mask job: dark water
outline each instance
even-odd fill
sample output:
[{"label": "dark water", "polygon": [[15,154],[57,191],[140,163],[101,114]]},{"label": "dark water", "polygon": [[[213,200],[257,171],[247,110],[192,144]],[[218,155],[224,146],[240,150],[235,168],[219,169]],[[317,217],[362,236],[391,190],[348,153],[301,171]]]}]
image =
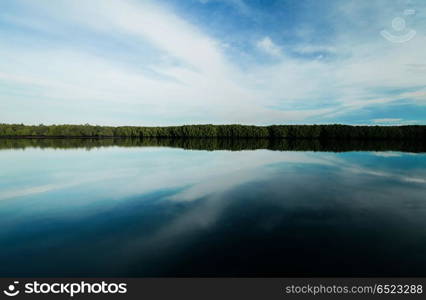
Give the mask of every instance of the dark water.
[{"label": "dark water", "polygon": [[337,143],[298,141],[181,141],[43,140],[1,140],[0,148],[0,276],[292,276],[426,276],[426,156],[421,146],[404,142],[386,143],[359,142]]}]

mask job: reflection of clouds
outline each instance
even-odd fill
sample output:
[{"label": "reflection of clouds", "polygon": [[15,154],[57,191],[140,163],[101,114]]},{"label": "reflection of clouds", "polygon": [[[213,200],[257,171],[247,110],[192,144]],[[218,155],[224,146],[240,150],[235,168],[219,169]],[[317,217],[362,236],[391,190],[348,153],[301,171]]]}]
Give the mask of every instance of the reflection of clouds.
[{"label": "reflection of clouds", "polygon": [[[155,151],[151,149],[141,148],[137,151],[133,150],[129,152],[127,148],[120,151],[114,150],[114,157],[106,157],[93,167],[99,171],[107,174],[118,173],[114,168],[117,164],[122,171],[122,178],[113,185],[98,185],[99,191],[104,196],[107,189],[109,197],[120,198],[141,195],[165,189],[172,189],[188,187],[180,196],[176,196],[169,198],[175,200],[189,200],[245,182],[260,176],[259,171],[260,167],[282,162],[295,163],[310,163],[325,164],[329,163],[307,153],[299,152],[282,152],[263,150],[235,152],[227,151],[216,151],[212,152],[162,148]],[[101,149],[97,151],[92,151],[88,156],[104,152],[108,153],[109,149]],[[114,161],[114,164],[105,163],[105,161]],[[62,180],[71,174],[61,176]]]},{"label": "reflection of clouds", "polygon": [[[229,226],[218,223],[233,203],[233,188],[259,180],[264,182],[257,189],[243,188],[242,195],[252,192],[264,197],[261,202],[266,206],[270,205],[290,214],[297,213],[294,217],[298,219],[305,218],[305,222],[333,222],[334,218],[356,218],[371,211],[373,215],[380,212],[403,220],[420,221],[425,215],[418,210],[414,216],[411,210],[406,210],[407,205],[413,205],[404,200],[411,200],[416,204],[422,193],[422,189],[413,189],[409,184],[396,187],[386,186],[380,178],[390,178],[404,182],[426,183],[424,178],[389,172],[385,170],[361,166],[363,159],[375,155],[369,152],[352,164],[350,155],[339,155],[327,153],[271,152],[266,151],[247,156],[245,167],[239,168],[231,165],[240,165],[238,161],[233,161],[231,156],[227,156],[228,168],[221,171],[222,176],[200,178],[197,183],[168,199],[175,201],[190,201],[197,200],[169,221],[164,223],[156,232],[149,236],[133,239],[130,245],[126,245],[122,251],[127,254],[167,252],[184,247],[191,240],[195,241],[198,235],[209,234],[215,226]],[[281,223],[282,219],[278,215],[274,221],[269,217],[259,220],[259,226],[267,230]],[[318,172],[309,172],[325,166],[331,169],[328,177],[324,170],[321,174],[325,177],[318,178]],[[290,169],[301,164],[311,164],[308,169],[296,170]],[[284,163],[278,168],[268,168],[267,165]],[[334,214],[333,210],[340,210],[348,215]],[[257,156],[259,159],[258,164],[250,161]],[[290,172],[276,173],[288,167]],[[364,175],[376,176],[377,181]],[[405,195],[407,199],[400,198],[396,195]],[[244,157],[247,153],[236,153]],[[304,214],[297,215],[300,211]]]},{"label": "reflection of clouds", "polygon": [[[96,182],[100,182],[105,180],[116,179],[124,176],[128,176],[128,173],[118,170],[113,173],[105,174],[106,173],[93,172],[83,173],[85,174],[68,173],[68,178],[71,174],[80,179],[63,178],[60,182],[48,184],[34,186],[30,186],[7,190],[2,192],[0,195],[0,200],[12,199],[15,198],[29,196],[46,193],[78,186],[86,184],[92,184]],[[57,177],[64,177],[64,173],[62,176]]]},{"label": "reflection of clouds", "polygon": [[70,186],[69,184],[45,184],[47,185],[36,186],[12,190],[4,191],[0,194],[0,200],[2,200],[19,197],[28,196],[44,193],[55,190],[63,188]]},{"label": "reflection of clouds", "polygon": [[205,199],[200,204],[189,210],[164,226],[153,235],[139,241],[135,240],[134,247],[138,248],[141,246],[151,245],[155,247],[159,245],[166,247],[174,243],[174,238],[183,238],[185,234],[202,230],[208,229],[215,224],[226,208],[228,204],[225,197],[222,197],[222,193],[219,193],[212,195]]},{"label": "reflection of clouds", "polygon": [[408,182],[419,183],[426,184],[426,179],[424,178],[417,178],[407,177],[403,177],[402,180],[404,180]]},{"label": "reflection of clouds", "polygon": [[401,157],[402,155],[400,153],[390,152],[372,152],[373,155],[381,157]]},{"label": "reflection of clouds", "polygon": [[377,171],[376,170],[363,167],[361,167],[354,165],[347,165],[346,167],[342,167],[342,171],[343,170],[347,172],[358,173],[382,177],[387,177],[398,181],[405,182],[422,183],[426,183],[425,177],[415,177],[391,172]]},{"label": "reflection of clouds", "polygon": [[[241,153],[235,152],[230,153],[226,152],[226,155],[221,157],[219,161],[209,163],[210,168],[204,168],[207,166],[196,166],[197,169],[200,168],[202,169],[193,173],[199,175],[194,183],[190,187],[179,193],[169,197],[170,200],[181,201],[187,201],[194,200],[215,192],[229,189],[243,183],[262,179],[269,175],[268,171],[264,167],[268,165],[279,163],[327,164],[329,163],[310,155],[309,153],[295,152],[275,152],[264,150],[248,152]],[[195,171],[193,169],[187,171]]]},{"label": "reflection of clouds", "polygon": [[[2,230],[6,235],[9,230],[26,221],[34,222],[38,218],[48,216],[48,220],[56,219],[65,222],[74,217],[81,218],[100,231],[107,227],[103,221],[109,222],[111,226],[121,226],[117,220],[130,220],[119,233],[113,231],[93,240],[99,244],[113,245],[110,252],[126,257],[126,261],[144,259],[176,253],[180,254],[201,235],[214,234],[215,225],[226,229],[235,223],[221,223],[224,215],[237,213],[249,218],[253,218],[254,201],[277,212],[276,216],[267,213],[253,220],[263,230],[268,231],[279,225],[284,218],[291,217],[304,224],[310,222],[321,224],[334,222],[334,218],[356,218],[365,213],[377,212],[424,225],[424,206],[420,200],[424,191],[423,186],[414,186],[406,182],[425,184],[424,168],[404,169],[406,174],[398,169],[406,154],[397,159],[390,159],[386,156],[374,157],[375,153],[343,154],[316,152],[284,152],[264,150],[235,152],[225,151],[190,151],[178,149],[114,148],[105,148],[95,151],[73,151],[49,153],[44,155],[43,159],[58,155],[58,165],[50,169],[44,169],[46,174],[36,186],[24,187],[22,177],[11,177],[14,189],[0,193],[0,199],[20,197],[57,191],[58,199],[44,197],[42,211],[38,208],[41,201],[31,203],[7,200],[10,210],[3,210]],[[166,201],[135,207],[133,201],[142,202],[156,197],[144,197],[147,193],[179,188],[180,192],[170,196],[161,196],[173,193],[158,194]],[[26,166],[18,172],[38,174],[41,164],[21,164],[17,167]],[[380,178],[389,178],[402,181],[404,185],[393,185]],[[247,206],[248,210],[234,211],[235,205]],[[147,216],[147,223],[139,223],[141,216]],[[28,150],[19,154],[23,157],[34,150]],[[94,221],[98,215],[102,221],[98,225]],[[71,193],[61,189],[73,188]],[[152,212],[150,208],[164,210]],[[20,208],[18,214],[13,208]],[[126,242],[117,243],[118,239]],[[116,268],[127,268],[121,265]]]},{"label": "reflection of clouds", "polygon": [[[186,188],[177,194],[170,196],[168,200],[179,201],[191,201],[215,193],[227,190],[244,183],[265,178],[271,174],[266,166],[280,163],[307,164],[312,164],[332,166],[345,172],[360,173],[376,176],[389,177],[406,182],[425,183],[425,177],[393,173],[349,163],[346,159],[339,155],[327,153],[301,152],[284,152],[264,150],[235,152],[227,151],[190,151],[179,149],[159,148],[127,148],[111,147],[89,152],[83,151],[68,151],[64,154],[62,150],[44,152],[44,156],[56,156],[63,161],[57,165],[60,167],[46,171],[47,179],[41,181],[35,186],[22,185],[17,177],[15,188],[0,193],[0,200],[46,193],[78,186],[76,190],[84,193],[85,189],[91,189],[92,201],[98,198],[112,198],[117,199],[145,194],[165,189]],[[383,158],[400,156],[403,154],[391,152],[375,152],[371,154]],[[30,165],[19,172],[23,174],[37,172],[40,165]],[[76,160],[90,161],[88,165],[72,164]],[[23,151],[20,156],[26,155]]]},{"label": "reflection of clouds", "polygon": [[[81,150],[65,152],[61,150],[43,151],[31,149],[25,152],[14,153],[13,161],[19,161],[23,158],[26,162],[19,166],[20,170],[11,177],[11,189],[0,192],[0,200],[29,196],[39,194],[46,194],[44,205],[51,212],[55,209],[60,209],[69,214],[70,207],[78,208],[82,215],[110,209],[115,202],[124,202],[130,197],[138,196],[140,202],[145,200],[143,195],[157,191],[178,189],[182,191],[166,198],[170,201],[191,201],[221,193],[243,184],[271,177],[274,171],[270,166],[283,164],[283,168],[292,165],[311,164],[332,167],[346,174],[363,174],[390,178],[404,182],[424,184],[426,180],[422,169],[417,169],[415,175],[411,169],[410,174],[388,171],[376,167],[370,168],[349,161],[350,154],[338,155],[329,153],[311,152],[284,152],[264,150],[233,152],[229,151],[191,151],[169,148],[127,148],[111,147],[88,152]],[[70,194],[65,190],[62,196],[53,203],[47,194],[51,192],[63,190],[73,188],[73,202],[66,201]],[[41,179],[32,187],[22,180],[20,176],[40,173]],[[55,159],[57,166],[45,169],[38,161],[44,161],[48,158]],[[395,155],[406,155],[389,152],[364,154],[378,156],[384,160]],[[12,171],[15,166],[6,162],[6,172],[9,167]],[[92,207],[89,212],[88,204],[97,202],[99,205]],[[37,161],[32,164],[28,161]]]},{"label": "reflection of clouds", "polygon": [[252,180],[259,179],[263,178],[267,174],[264,174],[264,170],[260,170],[256,173],[248,172],[243,170],[241,171],[236,171],[232,173],[232,177],[229,173],[226,177],[221,176],[215,177],[211,177],[207,180],[194,185],[186,189],[179,193],[173,195],[168,198],[169,200],[180,201],[189,201],[198,199],[202,197],[218,191],[222,191],[227,190],[238,185]]},{"label": "reflection of clouds", "polygon": [[[83,193],[90,188],[93,202],[97,198],[121,199],[132,196],[141,195],[165,189],[187,188],[167,199],[175,201],[191,201],[215,193],[227,190],[244,183],[265,178],[271,174],[267,166],[281,163],[306,164],[314,164],[334,167],[344,172],[369,174],[374,176],[389,177],[401,181],[417,183],[425,183],[425,176],[406,175],[400,173],[388,172],[374,168],[365,167],[347,161],[344,156],[327,153],[301,152],[284,152],[264,150],[235,152],[227,151],[190,151],[179,149],[159,148],[127,148],[111,147],[88,152],[82,150],[66,152],[59,150],[45,152],[32,149],[15,155],[14,161],[19,161],[19,158],[34,158],[29,153],[36,154],[37,161],[56,156],[58,160],[58,168],[44,170],[46,174],[39,175],[48,177],[37,181],[37,185],[31,186],[20,182],[20,174],[43,172],[40,164],[27,164],[17,173],[11,183],[16,183],[14,188],[0,192],[0,200],[46,193],[78,186],[76,191]],[[376,152],[371,155],[385,158],[400,156],[404,154],[389,152]],[[78,165],[82,161],[87,161],[90,163]],[[14,165],[6,166],[6,168],[14,168]],[[75,204],[79,203],[78,198]]]},{"label": "reflection of clouds", "polygon": [[[232,202],[225,194],[230,190],[244,184],[269,178],[277,171],[266,167],[271,165],[283,163],[294,164],[307,164],[332,165],[329,161],[321,159],[317,153],[303,152],[281,152],[265,150],[235,152],[219,151],[205,154],[211,155],[210,159],[195,165],[183,164],[179,171],[173,174],[172,183],[178,186],[191,186],[184,190],[167,198],[173,202],[201,200],[184,213],[179,215],[173,220],[167,223],[151,236],[133,240],[131,245],[125,245],[123,251],[128,254],[128,252],[137,253],[141,251],[167,251],[167,247],[173,247],[188,234],[205,230],[214,225],[226,209]],[[143,182],[144,187],[154,188],[150,182],[160,183],[163,188],[169,186],[170,182],[166,180],[157,180],[171,173],[169,169],[167,173],[153,173],[148,182]]]},{"label": "reflection of clouds", "polygon": [[[9,157],[0,157],[0,165],[5,158],[4,171],[9,175],[7,189],[0,189],[0,200],[15,199],[20,201],[9,201],[2,203],[11,209],[16,208],[22,209],[22,215],[10,214],[6,216],[9,221],[16,221],[20,218],[36,216],[40,217],[51,216],[55,218],[81,218],[111,210],[116,206],[126,202],[130,197],[144,202],[144,195],[165,190],[185,189],[180,193],[170,197],[169,201],[190,201],[227,190],[238,185],[268,176],[265,166],[277,163],[313,163],[322,164],[327,163],[308,153],[298,152],[279,152],[264,150],[236,152],[224,151],[192,151],[170,148],[127,148],[111,147],[88,152],[83,150],[52,150],[28,149],[24,152],[11,152]],[[40,195],[35,202],[27,202],[31,196]],[[12,161],[23,162],[17,165],[8,163]]]},{"label": "reflection of clouds", "polygon": [[[171,148],[127,148],[111,147],[88,152],[84,150],[52,150],[28,149],[24,152],[12,152],[7,156],[0,158],[0,163],[8,177],[7,189],[0,188],[0,200],[17,199],[18,201],[2,202],[11,209],[19,208],[23,211],[20,215],[10,214],[5,217],[11,221],[26,217],[40,217],[51,216],[55,218],[81,218],[111,210],[116,206],[126,202],[130,197],[144,202],[144,195],[161,191],[186,188],[183,192],[168,199],[174,201],[190,201],[227,190],[244,183],[267,176],[265,166],[281,162],[304,163],[326,163],[309,154],[300,152],[278,152],[266,150],[236,152],[224,151],[207,152],[203,151],[189,151]],[[35,202],[29,202],[31,196],[38,196]],[[19,161],[18,165],[9,163]],[[2,164],[3,159],[7,160]]]},{"label": "reflection of clouds", "polygon": [[[353,173],[369,175],[380,177],[386,177],[395,180],[403,182],[422,183],[426,183],[426,174],[424,174],[424,169],[420,169],[421,172],[418,177],[410,175],[402,174],[400,172],[401,170],[384,171],[373,168],[362,166],[344,160],[344,159],[333,156],[327,156],[323,158],[331,163],[341,171],[343,171],[346,173]],[[411,174],[414,170],[410,170]],[[386,158],[388,156],[383,156]]]}]

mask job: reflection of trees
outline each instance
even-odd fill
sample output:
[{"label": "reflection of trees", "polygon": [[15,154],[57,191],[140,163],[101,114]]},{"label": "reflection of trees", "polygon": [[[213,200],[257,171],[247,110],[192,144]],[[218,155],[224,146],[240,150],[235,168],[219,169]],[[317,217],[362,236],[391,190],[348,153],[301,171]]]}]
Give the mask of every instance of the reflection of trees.
[{"label": "reflection of trees", "polygon": [[17,139],[0,139],[0,149],[24,149],[28,147],[64,149],[84,148],[88,150],[101,147],[115,146],[126,147],[168,147],[199,150],[223,150],[238,151],[245,150],[266,149],[280,151],[331,151],[335,152],[352,151],[389,151],[426,152],[426,141],[402,140],[383,140],[319,139],[264,139],[258,138],[254,139],[246,138],[245,139],[237,138],[228,139],[224,138],[93,138],[63,138]]}]

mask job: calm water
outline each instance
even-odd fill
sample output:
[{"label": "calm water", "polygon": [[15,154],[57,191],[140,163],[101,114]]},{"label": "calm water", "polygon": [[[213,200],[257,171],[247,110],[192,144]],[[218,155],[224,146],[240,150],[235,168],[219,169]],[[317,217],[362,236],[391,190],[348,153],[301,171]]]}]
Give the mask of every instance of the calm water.
[{"label": "calm water", "polygon": [[[0,276],[426,276],[426,154],[380,150],[355,152],[273,151],[246,142],[235,151],[224,150],[206,151],[199,144],[194,151],[178,148],[187,142],[162,144],[132,143],[132,147],[121,147],[124,143],[79,141],[68,142],[58,141],[15,141],[0,142]],[[216,146],[205,149],[229,148]]]}]

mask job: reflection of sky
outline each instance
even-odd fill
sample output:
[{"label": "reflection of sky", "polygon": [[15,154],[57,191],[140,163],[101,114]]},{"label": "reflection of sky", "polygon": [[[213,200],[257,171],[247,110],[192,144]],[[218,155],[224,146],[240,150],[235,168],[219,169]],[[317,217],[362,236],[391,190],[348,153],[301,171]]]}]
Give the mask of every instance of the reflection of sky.
[{"label": "reflection of sky", "polygon": [[[341,226],[349,231],[374,228],[373,223],[377,221],[383,222],[376,229],[384,239],[389,233],[383,225],[404,234],[400,246],[414,243],[418,250],[426,247],[413,241],[426,237],[425,223],[426,155],[389,152],[356,152],[344,153],[282,152],[265,150],[236,152],[220,151],[189,151],[165,148],[125,148],[111,147],[94,151],[74,150],[28,149],[24,151],[2,151],[0,158],[0,241],[2,248],[0,263],[8,256],[10,261],[2,266],[9,275],[30,270],[34,273],[75,275],[82,274],[169,274],[173,268],[166,268],[177,263],[173,259],[192,249],[203,252],[197,242],[208,236],[215,240],[220,232],[224,238],[233,234],[253,239],[260,231],[274,239],[284,226],[300,229],[310,235],[309,226],[330,226],[332,231]],[[17,265],[15,257],[20,255],[32,255],[31,268],[27,264]],[[247,220],[252,228],[252,236],[236,229]],[[46,253],[53,249],[56,253],[49,255],[53,265],[45,265]],[[152,262],[159,262],[165,269],[152,270]],[[218,247],[227,243],[222,238],[218,243]],[[60,269],[55,269],[53,263],[59,264]]]},{"label": "reflection of sky", "polygon": [[[7,171],[7,178],[2,182],[6,183],[0,199],[15,198],[21,196],[27,197],[75,187],[84,192],[82,196],[92,193],[97,195],[119,197],[140,194],[165,188],[186,186],[190,185],[207,187],[215,185],[215,181],[222,180],[228,175],[233,175],[224,183],[231,186],[239,181],[249,180],[247,171],[273,163],[285,161],[291,162],[305,161],[303,162],[328,163],[300,153],[288,153],[285,157],[281,153],[265,151],[247,152],[243,155],[236,152],[219,151],[215,152],[205,152],[164,149],[123,150],[116,148],[89,152],[79,150],[67,151],[41,150],[33,150],[25,152],[8,151],[1,156],[5,161],[2,169]],[[21,162],[16,167],[16,161]]]}]

